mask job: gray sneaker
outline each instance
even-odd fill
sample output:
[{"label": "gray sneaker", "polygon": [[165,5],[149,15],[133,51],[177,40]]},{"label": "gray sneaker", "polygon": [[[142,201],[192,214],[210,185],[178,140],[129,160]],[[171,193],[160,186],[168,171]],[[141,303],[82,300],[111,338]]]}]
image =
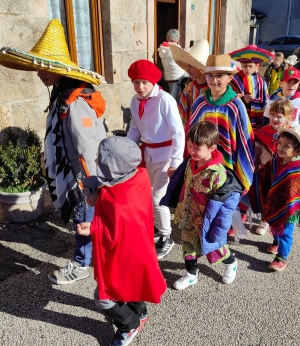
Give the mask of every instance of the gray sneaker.
[{"label": "gray sneaker", "polygon": [[48,275],[48,279],[53,283],[61,285],[64,285],[71,284],[79,280],[86,279],[89,275],[88,267],[82,267],[79,263],[74,261],[70,261],[65,267],[55,271],[53,273]]}]

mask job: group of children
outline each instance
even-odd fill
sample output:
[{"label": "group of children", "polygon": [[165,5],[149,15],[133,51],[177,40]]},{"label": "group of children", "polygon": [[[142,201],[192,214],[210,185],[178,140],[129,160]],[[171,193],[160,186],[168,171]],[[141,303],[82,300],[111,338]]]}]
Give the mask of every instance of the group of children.
[{"label": "group of children", "polygon": [[[129,66],[128,75],[132,81],[135,92],[130,105],[132,117],[127,137],[113,137],[102,140],[99,146],[97,161],[98,177],[88,177],[84,182],[88,203],[95,206],[95,214],[92,224],[78,227],[77,232],[82,235],[91,235],[93,244],[94,270],[98,286],[95,292],[95,303],[113,322],[118,328],[111,345],[128,345],[143,326],[148,317],[145,301],[159,303],[167,287],[157,261],[167,255],[174,245],[171,233],[170,208],[176,206],[174,221],[182,231],[182,248],[186,271],[184,275],[172,285],[175,289],[182,290],[197,283],[198,274],[197,259],[204,254],[211,264],[224,263],[222,282],[229,285],[235,280],[238,262],[227,245],[227,233],[232,223],[232,215],[239,205],[241,198],[249,195],[252,208],[255,212],[261,212],[263,221],[258,227],[260,235],[270,227],[275,241],[266,249],[277,256],[269,266],[272,270],[285,270],[292,243],[292,234],[298,218],[300,195],[300,126],[291,127],[293,121],[298,123],[298,113],[289,100],[296,94],[292,92],[300,83],[300,74],[293,68],[285,70],[280,82],[282,89],[277,91],[277,99],[269,103],[264,80],[252,78],[253,62],[243,61],[240,74],[230,55],[218,55],[209,55],[204,65],[201,61],[197,66],[205,85],[185,115],[183,124],[175,99],[157,84],[161,78],[161,71],[149,60],[138,60]],[[270,124],[262,127],[262,112],[258,114],[252,104],[264,105],[271,103],[269,109]],[[253,86],[261,88],[257,96],[253,96]],[[240,96],[232,89],[243,86]],[[185,70],[193,72],[190,59]],[[155,245],[154,239],[158,232],[159,239]],[[182,49],[175,45],[170,50],[177,49]],[[183,161],[185,146],[187,155]]]}]

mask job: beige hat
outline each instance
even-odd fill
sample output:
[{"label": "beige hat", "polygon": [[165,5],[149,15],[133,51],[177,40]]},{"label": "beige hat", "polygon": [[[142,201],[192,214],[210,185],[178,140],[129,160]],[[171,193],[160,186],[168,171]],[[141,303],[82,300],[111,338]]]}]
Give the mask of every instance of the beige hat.
[{"label": "beige hat", "polygon": [[289,129],[284,128],[280,128],[278,129],[278,133],[279,137],[283,132],[286,132],[294,136],[298,141],[300,144],[300,126],[294,126],[296,127],[288,128]]},{"label": "beige hat", "polygon": [[217,72],[229,74],[234,74],[238,73],[238,71],[236,65],[232,63],[231,58],[231,56],[227,54],[223,54],[219,55],[210,55],[207,60],[205,70],[204,68],[204,73]]},{"label": "beige hat", "polygon": [[82,68],[71,60],[64,33],[63,27],[58,19],[52,19],[38,41],[29,52],[23,52],[10,47],[2,47],[0,50],[0,64],[4,66],[12,69],[30,71],[43,70],[55,73],[67,77],[95,84],[105,83],[104,77],[95,72],[88,70]]},{"label": "beige hat", "polygon": [[296,55],[293,55],[289,56],[286,60],[285,58],[285,62],[293,66],[298,63],[298,59],[297,61],[298,57]]},{"label": "beige hat", "polygon": [[206,61],[209,55],[209,45],[208,40],[202,39],[195,42],[195,44],[187,51],[179,47],[174,45],[170,45],[171,50],[173,59],[179,66],[187,72],[187,66],[190,65],[202,71],[203,71],[205,67]]}]

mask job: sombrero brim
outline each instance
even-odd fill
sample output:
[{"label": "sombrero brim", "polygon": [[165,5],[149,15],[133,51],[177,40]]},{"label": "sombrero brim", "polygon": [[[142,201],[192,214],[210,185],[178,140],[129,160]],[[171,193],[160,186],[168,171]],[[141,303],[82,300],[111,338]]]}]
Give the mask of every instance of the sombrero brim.
[{"label": "sombrero brim", "polygon": [[33,54],[27,53],[8,47],[2,47],[0,50],[0,64],[8,68],[17,70],[32,71],[43,70],[61,75],[67,77],[98,85],[105,82],[104,77],[99,74],[95,72],[80,68],[78,65],[70,60],[67,64],[41,57],[42,56],[36,56]]},{"label": "sombrero brim", "polygon": [[236,60],[241,62],[244,61],[252,61],[256,63],[261,63],[269,61],[273,56],[271,52],[268,51],[261,48],[257,47],[255,49],[247,47],[234,51],[230,53],[229,54],[233,60]]},{"label": "sombrero brim", "polygon": [[172,54],[173,59],[176,63],[178,65],[187,72],[188,66],[189,65],[190,65],[198,69],[203,73],[205,66],[205,65],[200,62],[192,56],[185,50],[184,49],[174,45],[170,45],[170,47]]}]

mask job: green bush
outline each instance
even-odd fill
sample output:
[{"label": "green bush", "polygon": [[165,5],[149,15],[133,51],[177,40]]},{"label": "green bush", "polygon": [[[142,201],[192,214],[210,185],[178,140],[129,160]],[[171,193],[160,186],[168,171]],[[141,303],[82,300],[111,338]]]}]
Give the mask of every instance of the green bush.
[{"label": "green bush", "polygon": [[42,173],[41,164],[41,154],[42,146],[41,141],[36,132],[28,127],[25,130],[8,127],[1,131],[0,146],[0,190],[4,192],[23,192],[33,190],[41,186],[43,181],[41,178]]}]

